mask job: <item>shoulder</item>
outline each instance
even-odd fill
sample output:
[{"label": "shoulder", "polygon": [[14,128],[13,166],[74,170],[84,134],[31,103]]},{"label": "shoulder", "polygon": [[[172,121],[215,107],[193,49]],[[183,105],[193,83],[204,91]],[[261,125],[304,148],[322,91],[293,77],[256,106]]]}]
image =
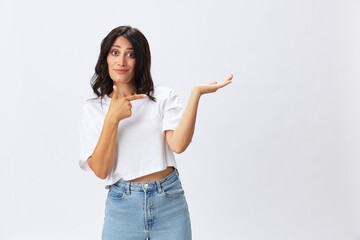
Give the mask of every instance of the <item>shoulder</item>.
[{"label": "shoulder", "polygon": [[82,110],[82,119],[85,119],[91,116],[95,116],[93,115],[99,113],[106,111],[106,110],[109,106],[110,100],[106,97],[105,97],[102,99],[99,97],[95,98],[94,98],[86,100],[83,105]]},{"label": "shoulder", "polygon": [[172,89],[168,87],[164,86],[157,86],[154,88],[154,92],[153,96],[157,99],[161,100],[165,100],[172,97],[177,96],[176,92]]},{"label": "shoulder", "polygon": [[83,107],[83,108],[87,109],[96,108],[109,105],[110,101],[110,99],[106,96],[103,98],[98,97],[89,99],[84,102]]}]

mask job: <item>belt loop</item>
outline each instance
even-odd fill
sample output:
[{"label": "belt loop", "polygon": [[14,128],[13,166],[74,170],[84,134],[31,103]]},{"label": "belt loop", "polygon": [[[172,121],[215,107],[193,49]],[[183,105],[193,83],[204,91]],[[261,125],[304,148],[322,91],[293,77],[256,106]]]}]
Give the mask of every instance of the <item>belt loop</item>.
[{"label": "belt loop", "polygon": [[130,181],[126,181],[126,194],[129,195],[130,195],[131,191],[130,193]]},{"label": "belt loop", "polygon": [[161,193],[163,192],[162,186],[160,182],[161,181],[156,181],[157,189],[158,189],[158,193],[162,194]]}]

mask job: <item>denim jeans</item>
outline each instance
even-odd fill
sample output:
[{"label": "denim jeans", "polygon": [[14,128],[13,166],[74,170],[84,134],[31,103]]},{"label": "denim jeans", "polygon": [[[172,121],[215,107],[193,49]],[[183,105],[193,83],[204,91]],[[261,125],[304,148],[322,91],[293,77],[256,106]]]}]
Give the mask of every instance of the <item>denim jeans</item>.
[{"label": "denim jeans", "polygon": [[102,240],[144,240],[148,239],[153,240],[191,240],[191,227],[188,209],[184,194],[176,168],[173,172],[163,179],[154,182],[138,183],[121,180],[110,186],[106,202],[105,217],[102,235]]}]

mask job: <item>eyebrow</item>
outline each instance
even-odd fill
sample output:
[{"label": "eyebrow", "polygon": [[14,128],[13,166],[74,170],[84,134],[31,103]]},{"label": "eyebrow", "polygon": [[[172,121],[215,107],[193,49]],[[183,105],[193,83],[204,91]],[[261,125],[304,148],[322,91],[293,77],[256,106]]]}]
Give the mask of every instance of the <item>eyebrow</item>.
[{"label": "eyebrow", "polygon": [[[121,48],[121,46],[117,45],[111,45],[114,47]],[[128,50],[133,50],[133,47],[129,47],[129,48],[126,49]]]}]

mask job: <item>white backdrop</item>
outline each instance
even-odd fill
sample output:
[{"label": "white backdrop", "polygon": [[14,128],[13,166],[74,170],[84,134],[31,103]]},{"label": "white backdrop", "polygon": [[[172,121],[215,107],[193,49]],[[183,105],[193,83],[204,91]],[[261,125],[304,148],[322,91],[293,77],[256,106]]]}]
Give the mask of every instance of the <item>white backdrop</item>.
[{"label": "white backdrop", "polygon": [[2,97],[0,103],[1,120],[0,153],[0,239],[52,239],[100,239],[106,193],[102,182],[93,175],[82,172],[78,166],[78,121],[82,103],[91,96],[90,80],[99,52],[100,42],[111,29],[120,25],[131,25],[140,29],[149,40],[153,58],[153,77],[156,83],[176,89],[184,105],[194,84],[221,80],[230,73],[234,73],[234,81],[230,86],[202,99],[193,143],[185,153],[177,156],[178,163],[192,218],[193,238],[197,240],[223,239],[268,240],[347,240],[360,239],[360,126],[360,0],[287,0],[154,1],[82,1],[0,0],[0,60]]}]

